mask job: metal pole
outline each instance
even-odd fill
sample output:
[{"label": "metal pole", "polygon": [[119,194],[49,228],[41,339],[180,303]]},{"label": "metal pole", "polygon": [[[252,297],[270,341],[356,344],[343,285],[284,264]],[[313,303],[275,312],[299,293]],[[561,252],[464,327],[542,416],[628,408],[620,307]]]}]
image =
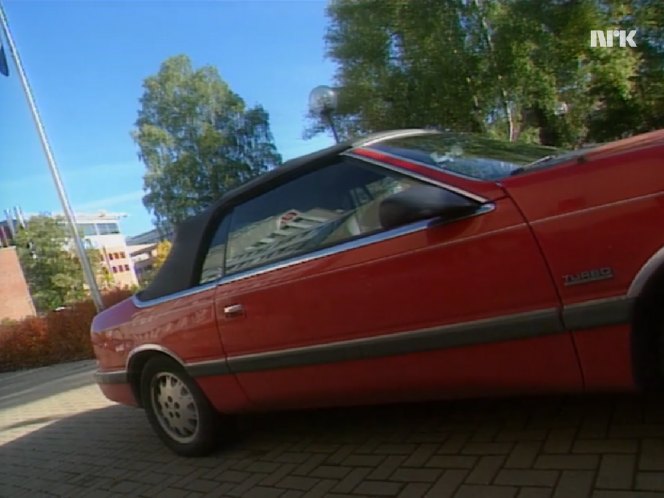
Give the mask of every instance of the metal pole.
[{"label": "metal pole", "polygon": [[336,143],[338,144],[340,142],[336,128],[332,116],[332,111],[330,110],[325,110],[320,114],[322,114],[324,118],[327,122],[331,129]]},{"label": "metal pole", "polygon": [[55,186],[59,198],[75,244],[75,249],[82,266],[85,278],[90,290],[92,299],[98,312],[104,308],[102,297],[96,282],[93,270],[87,256],[82,242],[77,230],[76,219],[65,191],[63,183],[43,125],[25,72],[15,44],[13,40],[2,4],[0,2],[0,23],[7,41],[10,54],[14,61],[28,105],[40,139]]}]

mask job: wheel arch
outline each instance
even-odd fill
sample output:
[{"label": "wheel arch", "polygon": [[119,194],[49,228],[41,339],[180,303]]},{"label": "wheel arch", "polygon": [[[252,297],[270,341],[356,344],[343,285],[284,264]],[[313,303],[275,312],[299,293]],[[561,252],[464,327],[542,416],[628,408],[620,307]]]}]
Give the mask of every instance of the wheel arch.
[{"label": "wheel arch", "polygon": [[628,297],[634,300],[632,320],[631,348],[632,362],[635,382],[641,388],[658,388],[664,386],[662,373],[664,373],[662,351],[660,344],[660,336],[664,330],[660,330],[660,325],[664,319],[664,261],[664,247],[662,247],[643,265],[633,280],[628,291]]},{"label": "wheel arch", "polygon": [[150,359],[161,356],[173,360],[184,368],[184,363],[177,354],[162,346],[154,344],[145,344],[136,348],[129,353],[127,360],[127,378],[138,406],[143,407],[141,395],[141,388],[140,383],[141,375],[145,366]]}]

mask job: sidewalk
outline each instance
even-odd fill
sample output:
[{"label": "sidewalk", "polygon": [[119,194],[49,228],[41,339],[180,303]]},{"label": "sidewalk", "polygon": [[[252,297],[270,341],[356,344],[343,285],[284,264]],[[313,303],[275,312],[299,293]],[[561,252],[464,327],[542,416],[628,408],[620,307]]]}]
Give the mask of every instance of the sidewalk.
[{"label": "sidewalk", "polygon": [[118,406],[105,400],[91,380],[94,362],[82,362],[16,373],[0,374],[0,497],[42,496],[85,497],[123,496],[196,497],[205,496],[266,497],[328,496],[471,497],[566,498],[570,497],[623,498],[664,496],[664,401],[654,397],[614,395],[477,400],[244,416],[244,437],[209,458],[191,459],[177,457],[164,448],[151,431],[141,410]]}]

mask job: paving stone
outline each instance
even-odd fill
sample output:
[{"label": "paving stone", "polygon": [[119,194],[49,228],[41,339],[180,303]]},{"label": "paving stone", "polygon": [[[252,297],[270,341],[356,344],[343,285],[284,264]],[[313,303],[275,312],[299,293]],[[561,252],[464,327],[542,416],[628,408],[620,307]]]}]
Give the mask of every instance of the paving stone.
[{"label": "paving stone", "polygon": [[554,491],[553,498],[584,498],[588,496],[592,489],[595,476],[595,472],[586,470],[565,470],[562,473]]},{"label": "paving stone", "polygon": [[353,490],[359,483],[363,481],[366,476],[371,472],[372,468],[365,468],[359,467],[353,469],[350,473],[335,486],[331,491],[338,493],[347,493]]},{"label": "paving stone", "polygon": [[638,472],[636,475],[636,482],[635,489],[641,490],[664,491],[664,472]]},{"label": "paving stone", "polygon": [[442,454],[456,454],[460,452],[463,447],[466,443],[470,436],[467,434],[460,433],[462,434],[456,433],[458,434],[452,434],[443,444],[439,446],[437,453]]},{"label": "paving stone", "polygon": [[282,497],[286,490],[274,488],[261,486],[257,486],[247,491],[245,497],[248,498],[277,498]]},{"label": "paving stone", "polygon": [[524,469],[528,468],[532,468],[536,457],[539,452],[542,445],[540,441],[525,441],[516,443],[516,444],[510,453],[505,463],[505,468],[520,468]]},{"label": "paving stone", "polygon": [[415,451],[414,450],[402,464],[405,467],[416,467],[424,465],[431,457],[436,451],[439,445],[435,444],[428,443],[424,443],[419,445]]},{"label": "paving stone", "polygon": [[510,453],[514,445],[511,443],[471,443],[466,444],[462,449],[462,453],[468,455],[502,455]]},{"label": "paving stone", "polygon": [[341,463],[345,466],[360,467],[373,467],[377,466],[383,462],[387,458],[383,455],[363,455],[351,454],[346,457]]},{"label": "paving stone", "polygon": [[393,481],[416,483],[414,482],[433,482],[437,480],[443,472],[439,469],[426,469],[404,468],[399,468],[392,473],[389,479]]},{"label": "paving stone", "polygon": [[314,498],[327,497],[329,492],[332,488],[338,484],[338,481],[334,480],[325,479],[321,480],[319,479],[317,483],[306,493],[306,498]]},{"label": "paving stone", "polygon": [[[33,386],[44,395],[23,399],[7,379],[30,379],[34,372],[25,372],[17,376],[0,374],[0,497],[64,496],[72,498],[137,496],[167,498],[183,497],[286,498],[397,496],[403,498],[469,496],[475,497],[568,498],[595,496],[602,498],[642,498],[664,494],[664,399],[617,395],[536,398],[490,401],[461,401],[433,404],[258,415],[248,417],[251,428],[245,438],[204,459],[178,458],[156,439],[142,411],[116,405],[106,400],[92,383],[64,391],[48,377],[53,370],[43,368],[38,376],[45,385]],[[339,415],[349,413],[346,423]],[[94,361],[85,368],[94,369]]]},{"label": "paving stone", "polygon": [[554,429],[549,432],[549,435],[544,444],[543,449],[543,453],[570,453],[574,441],[576,430],[574,429],[564,428],[566,429]]},{"label": "paving stone", "polygon": [[308,474],[312,477],[322,478],[337,479],[342,479],[351,472],[352,468],[339,466],[321,465]]},{"label": "paving stone", "polygon": [[292,476],[287,476],[279,482],[274,486],[281,488],[295,489],[296,490],[307,491],[317,484],[317,479],[313,478],[306,477]]},{"label": "paving stone", "polygon": [[573,453],[636,453],[638,449],[638,441],[633,439],[605,439],[601,440],[576,440],[573,447]]},{"label": "paving stone", "polygon": [[509,486],[500,486],[474,485],[464,484],[459,489],[455,495],[454,493],[454,498],[476,498],[480,497],[485,498],[511,498],[516,496],[518,488]]},{"label": "paving stone", "polygon": [[596,484],[597,488],[620,489],[631,489],[633,484],[636,462],[636,456],[632,455],[603,455],[598,473]]},{"label": "paving stone", "polygon": [[641,450],[638,464],[639,470],[646,471],[664,471],[664,440],[660,439],[654,439],[650,438],[648,439],[644,439],[641,444]]},{"label": "paving stone", "polygon": [[468,476],[465,481],[466,484],[490,484],[498,471],[502,466],[506,456],[483,456],[479,461]]},{"label": "paving stone", "polygon": [[459,470],[454,469],[450,470],[446,470],[443,474],[430,489],[425,496],[429,498],[445,498],[452,497],[462,483],[468,473],[468,470]]},{"label": "paving stone", "polygon": [[393,455],[385,458],[368,476],[369,479],[383,480],[389,478],[393,473],[402,463],[406,458],[405,456],[401,455]]},{"label": "paving stone", "polygon": [[389,482],[385,481],[366,481],[359,484],[353,492],[356,494],[363,496],[394,496],[398,495],[400,490],[405,486],[400,483]]},{"label": "paving stone", "polygon": [[662,498],[662,494],[657,492],[643,491],[627,491],[605,490],[594,490],[591,496],[593,498]]},{"label": "paving stone", "polygon": [[445,469],[469,469],[474,467],[479,457],[473,456],[466,456],[454,455],[446,456],[437,455],[430,458],[425,465],[427,467],[433,467]]},{"label": "paving stone", "polygon": [[599,465],[599,456],[595,455],[540,455],[535,462],[534,468],[539,469],[568,469],[572,470],[577,469],[596,469]]},{"label": "paving stone", "polygon": [[553,486],[558,478],[558,472],[549,470],[501,470],[496,477],[495,484],[521,486]]},{"label": "paving stone", "polygon": [[431,488],[431,484],[425,483],[409,483],[404,487],[398,495],[398,498],[421,498],[426,495],[427,491]]},{"label": "paving stone", "polygon": [[521,487],[517,496],[517,498],[551,498],[552,488],[530,487]]}]

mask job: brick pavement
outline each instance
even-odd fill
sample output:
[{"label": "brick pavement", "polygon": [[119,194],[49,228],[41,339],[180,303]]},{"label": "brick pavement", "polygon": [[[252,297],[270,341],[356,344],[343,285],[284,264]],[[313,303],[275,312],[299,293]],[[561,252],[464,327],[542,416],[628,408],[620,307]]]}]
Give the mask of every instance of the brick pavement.
[{"label": "brick pavement", "polygon": [[0,375],[0,497],[62,496],[67,497],[141,496],[178,497],[220,496],[241,497],[356,497],[360,496],[529,498],[554,497],[638,498],[664,495],[664,401],[654,396],[598,395],[461,401],[246,416],[243,420],[243,437],[211,457],[196,459],[179,458],[164,448],[153,435],[141,411],[108,403],[90,381],[91,361],[27,372]]}]

